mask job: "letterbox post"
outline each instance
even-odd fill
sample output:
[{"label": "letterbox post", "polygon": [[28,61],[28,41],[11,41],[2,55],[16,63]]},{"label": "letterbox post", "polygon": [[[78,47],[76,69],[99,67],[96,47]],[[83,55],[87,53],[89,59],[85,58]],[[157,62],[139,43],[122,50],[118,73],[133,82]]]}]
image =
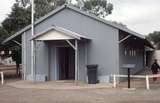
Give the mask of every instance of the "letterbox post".
[{"label": "letterbox post", "polygon": [[131,75],[130,70],[135,68],[135,64],[123,64],[122,68],[123,67],[125,69],[127,69],[128,79],[128,88],[132,88],[131,87],[130,75],[130,73]]},{"label": "letterbox post", "polygon": [[130,68],[128,68],[128,88],[130,88]]}]

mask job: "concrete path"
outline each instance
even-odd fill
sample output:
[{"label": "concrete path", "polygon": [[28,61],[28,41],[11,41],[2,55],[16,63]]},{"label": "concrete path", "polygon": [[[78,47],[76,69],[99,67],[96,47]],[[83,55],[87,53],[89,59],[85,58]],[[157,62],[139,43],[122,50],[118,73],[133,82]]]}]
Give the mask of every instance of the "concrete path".
[{"label": "concrete path", "polygon": [[19,81],[7,83],[8,86],[11,86],[17,88],[22,88],[26,89],[24,88],[33,89],[47,89],[62,90],[69,90],[73,89],[71,90],[84,89],[95,89],[108,88],[112,88],[112,84],[106,83],[96,84],[92,84],[80,83],[76,84],[72,81],[57,81],[41,82],[36,82],[34,83],[30,81],[25,81],[21,80]]}]

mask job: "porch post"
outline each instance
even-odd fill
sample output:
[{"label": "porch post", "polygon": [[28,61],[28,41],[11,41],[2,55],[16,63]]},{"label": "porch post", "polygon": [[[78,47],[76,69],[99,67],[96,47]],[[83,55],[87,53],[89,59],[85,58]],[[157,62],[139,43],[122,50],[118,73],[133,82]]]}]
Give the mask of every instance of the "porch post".
[{"label": "porch post", "polygon": [[75,38],[75,82],[77,86],[78,83],[78,42]]},{"label": "porch post", "polygon": [[25,51],[26,47],[26,32],[24,32],[23,37],[23,42],[24,40],[23,44],[22,49],[23,47],[23,61],[24,59],[23,66],[23,79],[26,80],[26,49]]}]

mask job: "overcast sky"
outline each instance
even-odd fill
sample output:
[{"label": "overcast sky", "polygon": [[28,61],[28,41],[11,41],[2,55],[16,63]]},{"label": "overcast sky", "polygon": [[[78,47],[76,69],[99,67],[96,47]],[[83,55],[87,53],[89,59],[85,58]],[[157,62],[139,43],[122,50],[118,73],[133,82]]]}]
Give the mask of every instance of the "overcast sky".
[{"label": "overcast sky", "polygon": [[112,20],[118,21],[121,22],[125,24],[131,29],[137,32],[145,35],[156,30],[159,31],[160,31],[160,0],[108,0],[114,4],[114,7],[113,14],[107,17],[107,19]]},{"label": "overcast sky", "polygon": [[[137,32],[145,35],[156,30],[159,31],[160,31],[160,0],[107,0],[112,3],[113,3],[114,7],[113,13],[107,17],[106,18],[106,19],[116,21],[121,22],[124,24],[125,24],[131,29]],[[12,6],[15,0],[2,0],[0,4],[0,22],[4,20],[4,19],[11,10],[11,6]]]},{"label": "overcast sky", "polygon": [[3,21],[6,16],[7,18],[7,14],[9,14],[11,10],[11,7],[15,1],[16,0],[1,0],[0,5],[0,22],[2,22]]}]

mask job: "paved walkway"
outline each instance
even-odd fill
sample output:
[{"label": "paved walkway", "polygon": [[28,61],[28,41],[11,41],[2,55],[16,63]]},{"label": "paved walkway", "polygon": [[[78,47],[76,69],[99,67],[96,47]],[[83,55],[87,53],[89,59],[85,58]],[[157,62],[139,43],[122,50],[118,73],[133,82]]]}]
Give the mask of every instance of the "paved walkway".
[{"label": "paved walkway", "polygon": [[9,86],[11,86],[17,88],[26,88],[30,89],[28,88],[33,89],[47,89],[62,90],[69,90],[73,89],[71,90],[84,89],[93,89],[97,88],[95,89],[108,88],[112,88],[112,84],[107,83],[93,84],[79,83],[77,84],[73,82],[75,81],[57,81],[41,82],[36,82],[34,83],[30,81],[26,81],[20,80],[21,81],[16,81],[8,83],[6,84]]}]

